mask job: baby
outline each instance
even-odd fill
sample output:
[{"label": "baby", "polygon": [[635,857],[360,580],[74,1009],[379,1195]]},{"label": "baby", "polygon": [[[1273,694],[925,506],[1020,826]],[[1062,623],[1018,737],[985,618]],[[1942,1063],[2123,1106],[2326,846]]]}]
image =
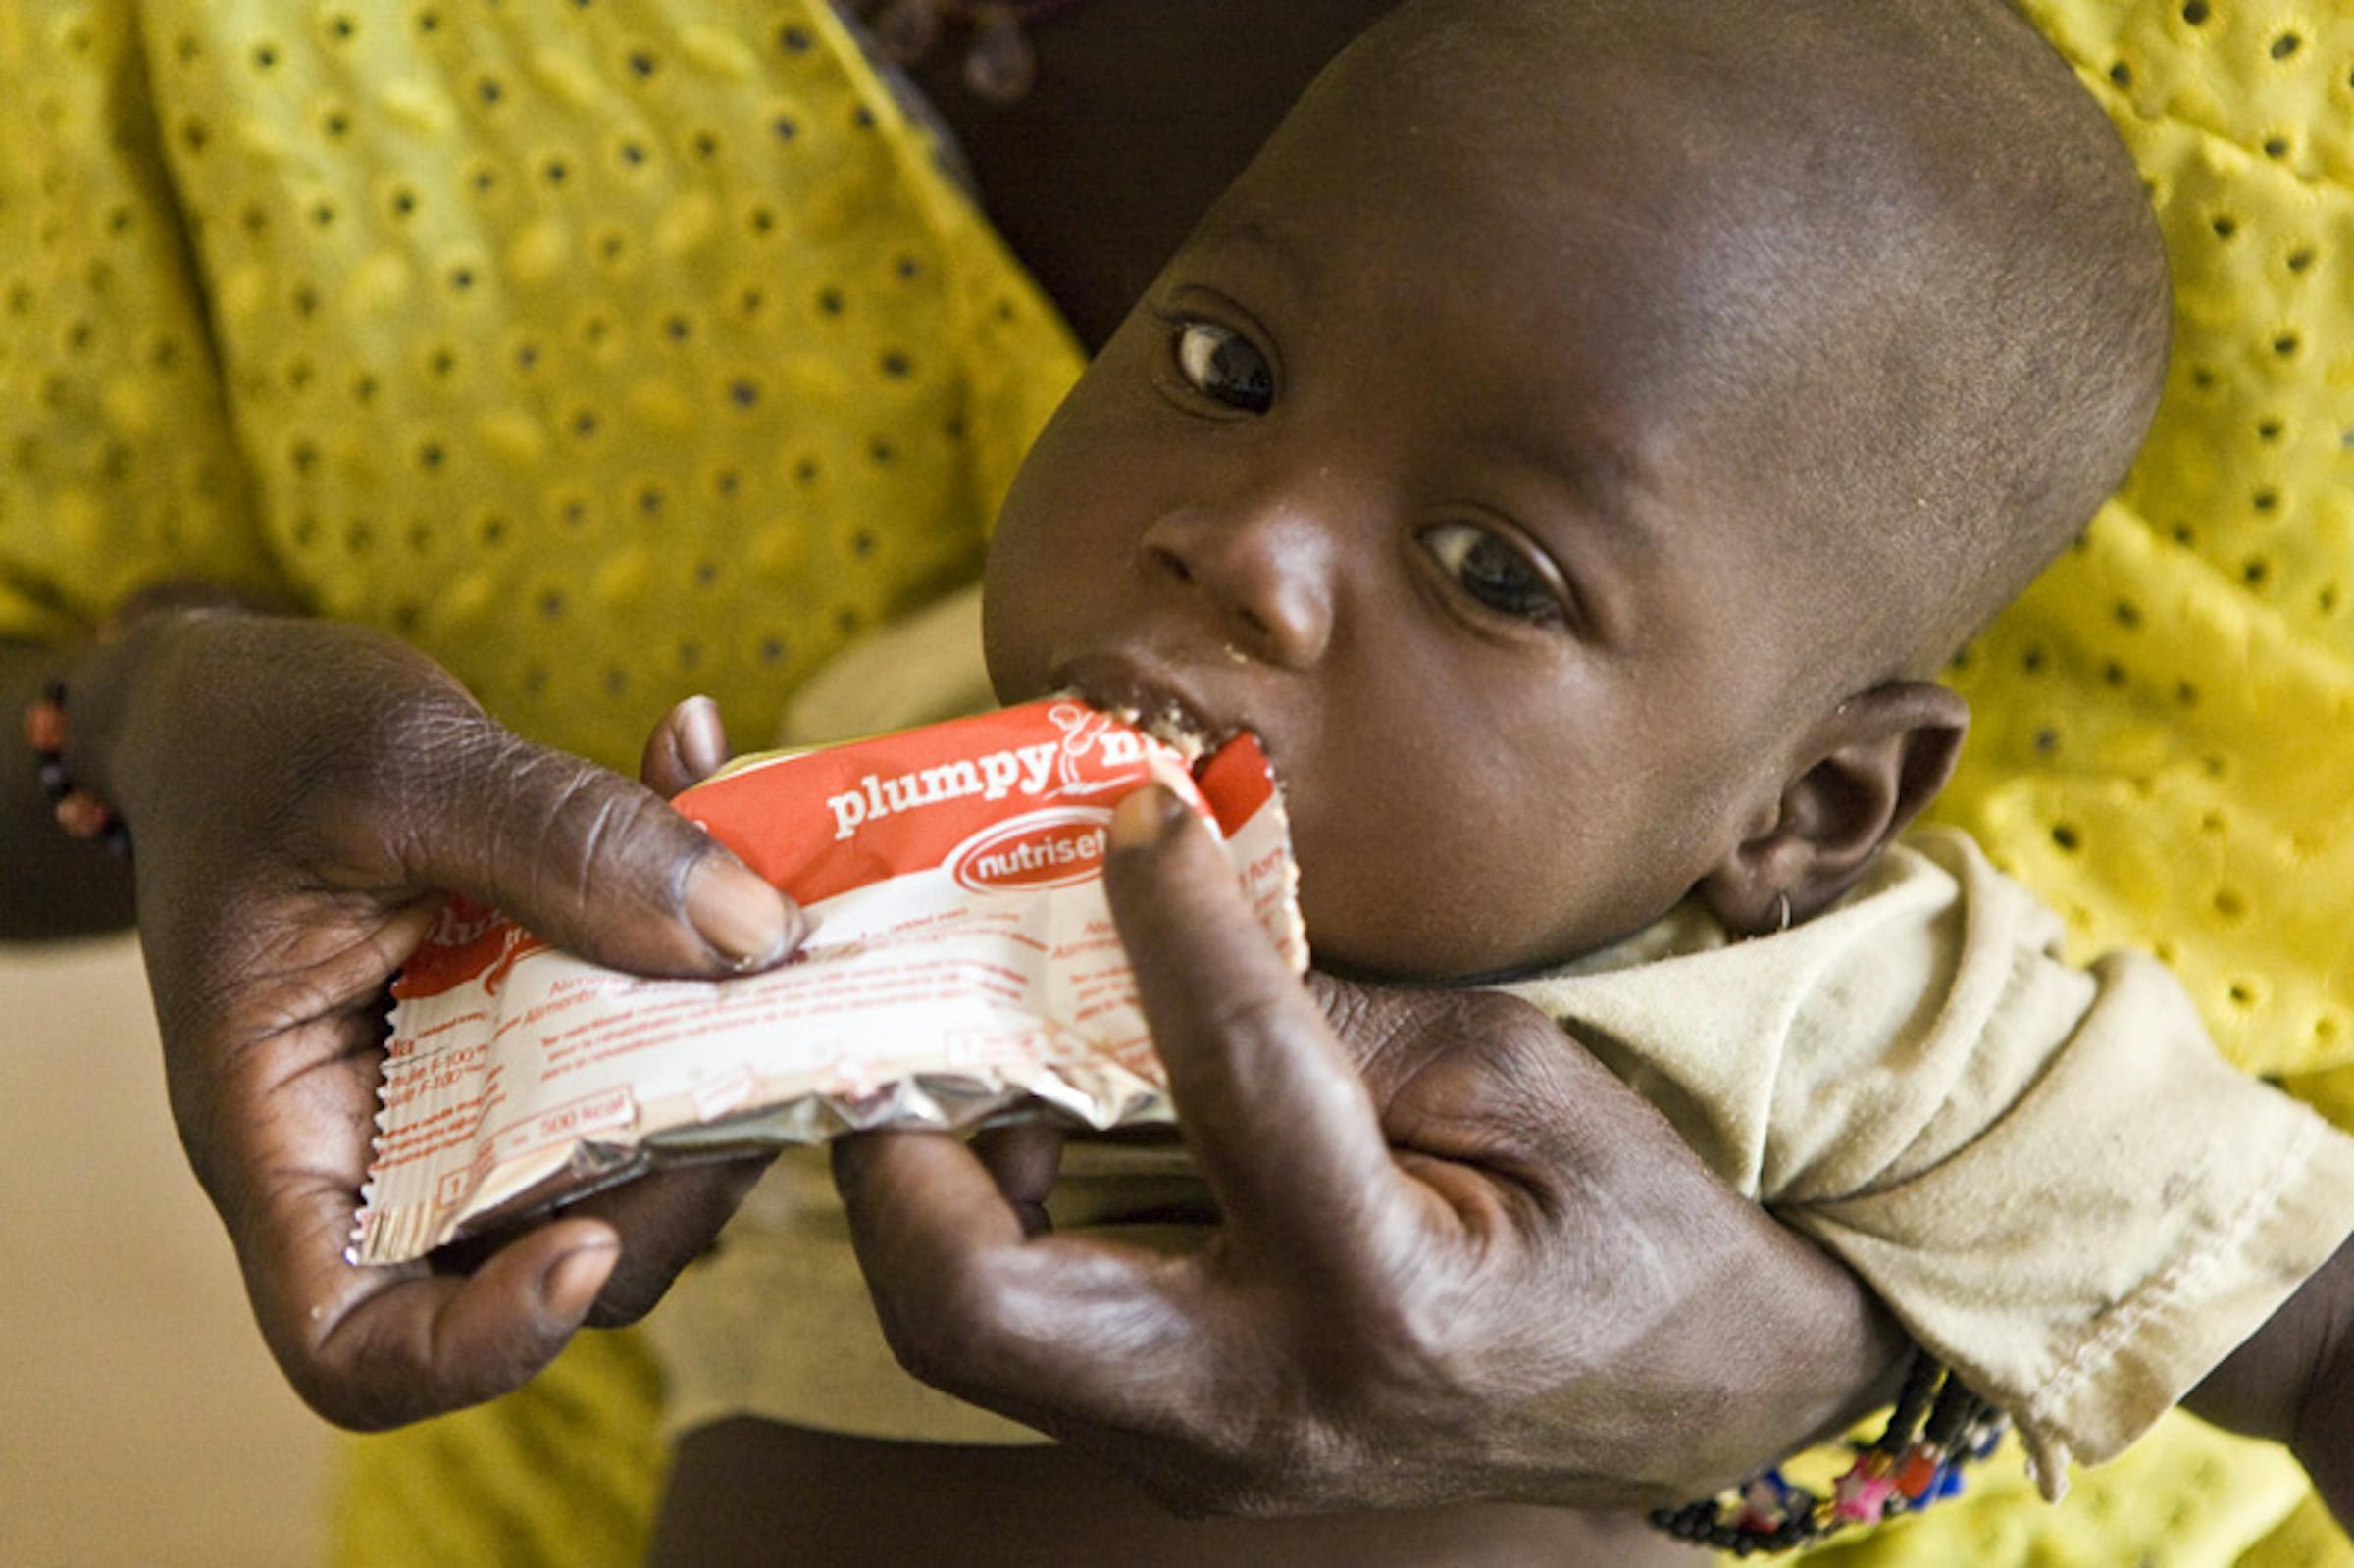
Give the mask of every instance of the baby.
[{"label": "baby", "polygon": [[[1871,1282],[1915,1333],[2014,1403],[2048,1473],[2070,1452],[2113,1452],[2334,1250],[2354,1151],[2309,1117],[2203,1055],[2194,1014],[2150,965],[2121,960],[2084,977],[2050,962],[2054,926],[1956,839],[1891,847],[1950,773],[1969,716],[1934,672],[2074,533],[2121,479],[2156,404],[2168,340],[2166,266],[2139,186],[2112,132],[2037,37],[1994,3],[1415,0],[1336,61],[1167,268],[1040,437],[1002,508],[984,584],[987,672],[999,701],[1071,688],[1208,733],[1257,733],[1285,782],[1318,963],[1350,974],[1423,982],[1513,984],[1657,1101],[1728,1181],[1778,1205]],[[830,1474],[893,1477],[897,1496],[966,1474],[949,1443],[1019,1440],[942,1396],[858,1380],[880,1340],[834,1324],[856,1281],[816,1168],[787,1164],[706,1270],[687,1278],[655,1325],[687,1392],[680,1420],[744,1415],[901,1443],[834,1439]],[[1500,1508],[1452,1518],[1453,1561],[1541,1539],[1557,1560],[1632,1560],[1632,1542],[1594,1545],[1577,1517]],[[1427,1561],[1407,1534],[1344,1519],[1284,1527],[1280,1560]],[[1044,1451],[1005,1470],[1003,1510],[1035,1510],[1044,1553],[1071,1473]],[[1084,1548],[1133,1562],[1184,1558],[1183,1527],[1139,1517]],[[949,691],[965,654],[930,635],[884,644],[902,670],[937,659]],[[2209,1265],[2196,1300],[2155,1287],[2187,1250]],[[706,1493],[729,1457],[700,1445],[679,1484]],[[1100,1222],[1165,1208],[1141,1195],[1087,1208]],[[745,1442],[742,1492],[777,1482]],[[2227,1238],[2188,1234],[2226,1211],[2250,1228]],[[853,730],[916,716],[843,713]]]}]

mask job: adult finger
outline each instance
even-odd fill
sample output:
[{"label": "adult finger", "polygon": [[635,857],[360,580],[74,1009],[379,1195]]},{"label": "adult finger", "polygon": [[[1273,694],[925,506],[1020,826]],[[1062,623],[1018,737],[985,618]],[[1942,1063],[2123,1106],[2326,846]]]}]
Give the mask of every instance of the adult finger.
[{"label": "adult finger", "polygon": [[861,1268],[888,1341],[912,1375],[978,1404],[1064,1436],[1088,1427],[1178,1429],[1194,1405],[1229,1411],[1243,1406],[1216,1397],[1229,1379],[1248,1381],[1251,1346],[1227,1345],[1200,1302],[1199,1258],[1161,1255],[1096,1239],[1029,1236],[981,1158],[951,1135],[881,1131],[839,1139],[832,1146],[834,1172]]},{"label": "adult finger", "polygon": [[87,696],[91,733],[115,737],[86,760],[97,787],[151,835],[167,861],[176,846],[251,842],[255,859],[289,865],[301,883],[388,900],[432,889],[456,889],[498,907],[542,937],[614,967],[649,974],[708,976],[782,960],[803,928],[789,901],[643,786],[579,758],[529,742],[491,721],[445,670],[395,639],[348,627],[258,617],[161,617],[119,644],[97,650],[77,678],[77,706]]},{"label": "adult finger", "polygon": [[1141,999],[1191,1148],[1238,1245],[1262,1240],[1296,1261],[1319,1258],[1346,1268],[1360,1261],[1375,1217],[1396,1210],[1402,1189],[1369,1096],[1318,1008],[1260,931],[1211,835],[1165,790],[1150,785],[1125,797],[1114,811],[1105,875],[1112,913],[1138,980]]},{"label": "adult finger", "polygon": [[[657,1171],[578,1202],[566,1211],[571,1217],[603,1220],[620,1239],[619,1256],[585,1321],[605,1329],[634,1323],[654,1307],[680,1273],[705,1251],[775,1158],[768,1153]],[[667,800],[719,771],[730,755],[718,704],[699,693],[682,700],[666,713],[649,736],[640,758],[640,782]]]},{"label": "adult finger", "polygon": [[[613,1328],[635,1323],[658,1303],[682,1271],[705,1253],[773,1161],[773,1152],[723,1159],[705,1159],[687,1166],[656,1169],[566,1205],[561,1218],[599,1220],[617,1237],[621,1252],[585,1322],[592,1328]],[[514,1232],[502,1229],[486,1235],[463,1238],[436,1249],[429,1260],[435,1272],[459,1275],[475,1273],[491,1255],[515,1241]]]},{"label": "adult finger", "polygon": [[619,1253],[613,1230],[597,1220],[566,1220],[517,1237],[465,1276],[440,1275],[426,1261],[392,1267],[357,1265],[346,1260],[358,1189],[374,1129],[377,1026],[373,1008],[356,1007],[283,1031],[265,1044],[225,1054],[200,1077],[181,1074],[173,1084],[175,1111],[188,1143],[190,1156],[236,1247],[257,1323],[291,1383],[320,1413],[344,1425],[373,1429],[488,1398],[518,1386],[558,1351],[588,1312]]},{"label": "adult finger", "polygon": [[[595,1221],[564,1220],[524,1234],[466,1276],[435,1275],[421,1262],[392,1271],[338,1265],[352,1274],[376,1277],[350,1281],[308,1313],[257,1313],[291,1382],[314,1408],[333,1422],[358,1430],[379,1430],[490,1399],[520,1387],[555,1357],[586,1319],[620,1256],[620,1243],[609,1228]],[[261,1299],[277,1282],[308,1273],[308,1257],[281,1259],[274,1274],[267,1260],[247,1256],[248,1276]]]},{"label": "adult finger", "polygon": [[790,900],[649,789],[585,761],[524,740],[485,723],[485,733],[442,752],[442,763],[421,781],[404,861],[414,879],[427,885],[453,886],[494,905],[537,936],[608,966],[650,975],[712,975],[766,967],[784,959],[805,934],[805,921]]}]

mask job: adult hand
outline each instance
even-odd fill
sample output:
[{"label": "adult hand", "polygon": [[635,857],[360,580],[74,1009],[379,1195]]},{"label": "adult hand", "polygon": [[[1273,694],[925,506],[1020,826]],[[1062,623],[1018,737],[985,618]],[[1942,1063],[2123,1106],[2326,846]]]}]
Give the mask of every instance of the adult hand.
[{"label": "adult hand", "polygon": [[139,924],[181,1141],[233,1241],[260,1328],[295,1389],[327,1418],[357,1428],[384,1427],[482,1400],[521,1385],[586,1321],[620,1322],[645,1309],[733,1211],[757,1165],[679,1171],[601,1195],[497,1247],[462,1277],[428,1266],[357,1267],[343,1261],[355,1201],[370,1156],[387,983],[435,920],[444,888],[493,903],[545,938],[612,966],[652,975],[712,976],[783,958],[803,930],[797,910],[643,786],[501,730],[434,663],[390,638],[329,623],[224,614],[162,613],[88,654],[72,674],[67,762],[75,778],[116,808],[134,834]]},{"label": "adult hand", "polygon": [[1032,1235],[987,1166],[956,1138],[886,1132],[838,1142],[835,1167],[870,1288],[894,1349],[916,1376],[1100,1455],[1180,1511],[1265,1514],[1499,1499],[1616,1508],[1679,1502],[1727,1483],[1858,1414],[1890,1391],[1904,1341],[1853,1278],[1715,1182],[1661,1117],[1533,1009],[1493,992],[1385,989],[1294,981],[1259,935],[1215,848],[1157,789],[1126,799],[1114,817],[1107,885],[1192,1153],[1224,1217],[1201,1250],[1171,1257],[1076,1235]]}]

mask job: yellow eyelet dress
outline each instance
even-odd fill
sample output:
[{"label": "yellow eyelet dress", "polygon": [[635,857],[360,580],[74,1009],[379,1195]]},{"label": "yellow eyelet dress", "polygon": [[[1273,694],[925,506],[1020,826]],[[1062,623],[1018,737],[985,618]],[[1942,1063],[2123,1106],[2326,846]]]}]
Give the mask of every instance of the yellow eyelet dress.
[{"label": "yellow eyelet dress", "polygon": [[[2113,117],[2147,178],[2169,245],[2176,304],[2171,377],[2152,436],[2125,485],[2070,552],[1977,641],[1951,676],[1976,713],[1961,775],[1936,807],[2065,914],[2079,957],[2122,945],[2155,951],[2187,983],[2225,1053],[2354,1129],[2354,6],[2323,0],[2013,0],[2064,54]],[[2239,1565],[2262,1568],[2349,1568],[2354,1554],[2285,1455],[2175,1415],[2115,1465],[2080,1473],[2063,1505],[2036,1507],[2000,1463],[1987,1466],[1981,1493],[1816,1557],[1847,1564]]]},{"label": "yellow eyelet dress", "polygon": [[[714,694],[740,736],[768,737],[793,687],[852,635],[975,576],[996,502],[1031,436],[1077,372],[1080,355],[1052,309],[957,189],[822,0],[44,0],[0,9],[0,638],[70,638],[149,580],[200,577],[400,633],[455,671],[497,717],[535,736],[630,770],[655,718],[690,690]],[[635,1334],[589,1335],[530,1391],[492,1406],[347,1446],[335,1529],[340,1557],[376,1563],[624,1563],[640,1556],[663,1465],[653,1426],[659,1380]]]},{"label": "yellow eyelet dress", "polygon": [[974,576],[996,500],[1033,431],[1076,372],[1077,352],[1047,303],[957,192],[822,0],[84,0],[0,8],[0,637],[68,636],[154,577],[202,576],[401,633],[445,663],[506,723],[617,766],[631,766],[654,719],[688,690],[711,692],[744,735],[768,735],[793,685],[856,632]]}]

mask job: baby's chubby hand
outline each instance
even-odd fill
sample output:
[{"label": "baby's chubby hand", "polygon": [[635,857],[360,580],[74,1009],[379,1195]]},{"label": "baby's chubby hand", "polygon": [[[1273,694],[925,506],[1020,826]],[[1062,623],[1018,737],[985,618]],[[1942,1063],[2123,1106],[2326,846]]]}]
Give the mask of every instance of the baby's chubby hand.
[{"label": "baby's chubby hand", "polygon": [[356,1197],[370,1160],[386,986],[454,890],[499,907],[546,938],[613,967],[653,975],[713,976],[785,958],[803,931],[797,910],[644,786],[517,736],[489,720],[446,672],[394,640],[347,626],[230,613],[150,616],[73,669],[69,767],[132,829],[140,930],[163,1040],[173,1109],[189,1158],[235,1244],[259,1326],[292,1384],[323,1416],[361,1429],[419,1419],[513,1390],[550,1359],[584,1321],[620,1321],[643,1311],[731,1213],[757,1168],[683,1172],[605,1194],[499,1244],[465,1274],[427,1264],[360,1268],[343,1260]]}]

